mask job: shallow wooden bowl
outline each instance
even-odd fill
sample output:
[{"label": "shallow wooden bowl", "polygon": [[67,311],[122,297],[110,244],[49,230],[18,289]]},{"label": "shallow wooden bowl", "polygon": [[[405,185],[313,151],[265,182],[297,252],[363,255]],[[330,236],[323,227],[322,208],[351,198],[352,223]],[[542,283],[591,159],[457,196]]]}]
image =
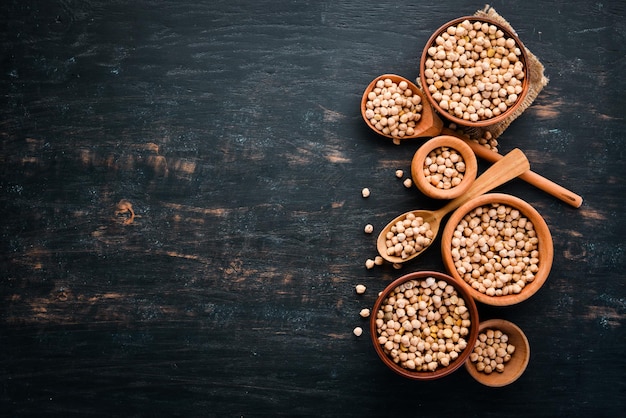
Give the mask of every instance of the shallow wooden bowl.
[{"label": "shallow wooden bowl", "polygon": [[476,380],[484,385],[492,387],[500,387],[508,385],[517,380],[525,371],[529,362],[530,356],[530,346],[527,337],[519,327],[511,322],[501,319],[492,319],[480,323],[479,334],[487,329],[500,330],[509,337],[508,343],[514,345],[516,349],[508,362],[504,364],[504,370],[502,373],[495,371],[489,374],[478,371],[474,363],[468,358],[465,363],[466,371]]},{"label": "shallow wooden bowl", "polygon": [[[379,295],[374,305],[370,319],[370,335],[376,352],[384,364],[391,370],[399,375],[409,379],[426,381],[438,379],[451,374],[463,365],[472,351],[478,334],[479,324],[478,310],[476,305],[470,294],[466,290],[457,280],[448,275],[439,272],[429,271],[420,271],[407,274],[397,279],[388,285]],[[422,280],[430,277],[432,277],[438,281],[443,280],[455,288],[459,297],[463,298],[470,314],[471,325],[469,334],[465,337],[467,342],[467,347],[460,353],[458,357],[447,366],[438,368],[434,371],[414,371],[404,368],[393,362],[391,358],[386,354],[378,341],[378,335],[376,321],[377,314],[386,298],[397,286],[411,280]]]},{"label": "shallow wooden bowl", "polygon": [[[446,135],[442,135],[433,138],[422,145],[415,153],[411,165],[411,172],[413,181],[417,188],[427,196],[436,199],[453,199],[465,193],[471,185],[475,179],[477,174],[477,159],[471,147],[464,141],[456,137]],[[462,156],[465,164],[465,170],[463,179],[459,185],[446,189],[437,188],[430,183],[424,174],[424,161],[430,152],[441,147],[445,147],[453,149]]]},{"label": "shallow wooden bowl", "polygon": [[[450,217],[443,231],[441,247],[442,256],[445,267],[449,274],[461,283],[468,293],[477,301],[488,305],[499,306],[507,306],[516,304],[527,299],[537,292],[545,282],[551,269],[554,255],[553,241],[548,227],[544,219],[531,205],[519,198],[507,194],[495,193],[482,195],[469,201],[457,209]],[[460,275],[454,263],[452,252],[452,240],[454,231],[462,219],[475,208],[491,204],[492,203],[499,203],[515,208],[525,217],[533,223],[538,241],[538,270],[533,281],[527,283],[520,293],[497,296],[490,296],[475,289]]]},{"label": "shallow wooden bowl", "polygon": [[[435,31],[427,42],[422,52],[420,64],[420,80],[427,100],[438,113],[440,115],[446,119],[459,125],[471,127],[481,127],[493,125],[503,121],[515,113],[522,104],[529,91],[530,85],[530,72],[528,66],[528,55],[526,49],[516,34],[505,28],[495,21],[488,18],[472,16],[465,16],[447,22]],[[521,53],[520,59],[523,63],[524,78],[522,82],[522,90],[515,103],[504,112],[488,119],[480,120],[474,122],[458,117],[451,112],[441,107],[439,103],[433,97],[428,87],[427,78],[424,73],[426,69],[426,61],[428,58],[428,49],[435,44],[435,41],[439,35],[446,31],[448,27],[455,26],[464,21],[468,19],[471,23],[478,21],[495,25],[498,29],[502,30],[506,37],[514,39]],[[445,81],[445,75],[440,80]]]},{"label": "shallow wooden bowl", "polygon": [[[396,140],[400,140],[434,136],[439,134],[443,127],[443,121],[436,116],[424,92],[409,80],[401,76],[393,74],[384,74],[375,78],[366,88],[362,97],[360,106],[362,116],[365,122],[373,131],[382,136]],[[420,95],[422,106],[421,117],[415,126],[413,135],[406,135],[401,137],[397,137],[384,133],[375,127],[366,116],[366,108],[368,100],[368,94],[373,91],[378,80],[389,79],[398,85],[402,81],[406,81],[413,94]]]}]

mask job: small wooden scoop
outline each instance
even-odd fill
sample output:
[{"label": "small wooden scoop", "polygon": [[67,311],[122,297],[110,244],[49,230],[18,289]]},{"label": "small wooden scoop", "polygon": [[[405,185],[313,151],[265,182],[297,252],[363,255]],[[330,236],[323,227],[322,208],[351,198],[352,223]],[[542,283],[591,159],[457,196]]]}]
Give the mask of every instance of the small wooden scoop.
[{"label": "small wooden scoop", "polygon": [[420,88],[406,78],[392,74],[385,74],[376,78],[369,84],[365,90],[361,100],[361,113],[366,124],[373,130],[381,135],[391,139],[398,139],[388,134],[386,134],[376,128],[365,115],[366,107],[368,100],[368,94],[374,90],[376,83],[380,80],[390,79],[394,83],[398,84],[403,81],[407,83],[412,92],[420,96],[422,106],[421,117],[414,128],[414,134],[404,136],[400,139],[411,139],[423,137],[436,136],[440,134],[443,128],[443,122],[435,113],[426,96]]},{"label": "small wooden scoop", "polygon": [[[385,74],[376,78],[367,86],[362,97],[361,104],[361,111],[363,118],[368,126],[374,131],[381,135],[391,139],[399,139],[389,135],[385,134],[372,125],[370,121],[366,118],[365,113],[368,93],[372,91],[377,81],[388,78],[397,84],[403,81],[407,82],[410,89],[416,94],[420,95],[422,106],[421,118],[416,125],[412,135],[399,138],[402,140],[436,136],[443,133],[461,138],[471,146],[477,156],[489,162],[496,162],[503,156],[484,147],[474,142],[452,130],[444,128],[442,119],[438,117],[423,91],[410,81],[404,77],[392,74]],[[547,193],[576,208],[580,207],[583,201],[582,197],[538,174],[529,170],[519,178]]]},{"label": "small wooden scoop", "polygon": [[429,246],[425,246],[421,251],[412,254],[405,258],[398,256],[387,254],[387,234],[396,223],[405,219],[408,214],[412,213],[417,217],[422,217],[425,223],[429,223],[433,236],[431,242],[436,238],[441,223],[444,216],[455,209],[472,199],[485,193],[499,186],[529,170],[530,165],[526,157],[522,151],[518,149],[514,149],[484,172],[481,176],[477,178],[465,194],[451,201],[442,208],[435,211],[421,210],[410,211],[399,216],[394,219],[383,228],[377,240],[377,249],[380,255],[386,260],[392,263],[402,263],[410,260],[416,257],[426,250]]}]

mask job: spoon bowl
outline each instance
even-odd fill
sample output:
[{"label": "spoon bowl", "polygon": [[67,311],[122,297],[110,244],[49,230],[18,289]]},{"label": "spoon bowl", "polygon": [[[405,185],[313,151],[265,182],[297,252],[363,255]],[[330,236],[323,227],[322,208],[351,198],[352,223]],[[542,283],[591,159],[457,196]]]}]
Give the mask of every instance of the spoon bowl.
[{"label": "spoon bowl", "polygon": [[[472,199],[481,195],[497,187],[522,174],[530,169],[530,165],[524,153],[518,149],[514,149],[494,164],[479,177],[474,182],[465,194],[451,201],[443,207],[435,211],[423,210],[416,210],[407,212],[395,218],[382,229],[377,240],[377,250],[384,259],[395,264],[407,262],[418,256],[428,248],[437,235],[443,218],[450,212]],[[424,225],[428,223],[426,230],[430,230],[429,237],[429,243],[409,254],[398,255],[388,251],[387,241],[389,240],[388,233],[395,235],[393,229],[397,223],[405,220],[409,214],[422,218]]]},{"label": "spoon bowl", "polygon": [[[409,80],[401,76],[393,74],[383,74],[376,78],[368,85],[363,94],[361,101],[361,114],[366,124],[375,132],[385,137],[399,140],[435,136],[439,134],[443,128],[443,121],[435,113],[426,96],[422,90]],[[388,79],[397,84],[403,81],[407,83],[413,94],[419,95],[421,99],[421,116],[414,129],[413,134],[400,137],[393,136],[390,134],[386,134],[376,128],[366,116],[368,98],[368,94],[374,90],[378,81]]]}]

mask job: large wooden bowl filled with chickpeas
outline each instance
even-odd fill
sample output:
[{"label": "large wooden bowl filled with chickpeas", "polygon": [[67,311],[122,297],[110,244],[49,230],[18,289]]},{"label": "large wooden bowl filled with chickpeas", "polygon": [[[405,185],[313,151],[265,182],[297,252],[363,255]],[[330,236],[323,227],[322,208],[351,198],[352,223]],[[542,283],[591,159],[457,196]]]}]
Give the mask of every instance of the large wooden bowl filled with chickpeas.
[{"label": "large wooden bowl filled with chickpeas", "polygon": [[546,281],[552,266],[554,252],[551,234],[545,221],[535,208],[520,198],[511,195],[499,193],[488,193],[473,199],[461,206],[452,214],[447,222],[442,234],[441,249],[444,265],[450,275],[459,281],[465,289],[476,301],[493,306],[507,306],[519,303],[534,295]]},{"label": "large wooden bowl filled with chickpeas", "polygon": [[385,365],[396,373],[407,378],[417,380],[434,380],[450,374],[463,365],[473,350],[478,335],[479,323],[478,312],[475,302],[471,296],[457,280],[446,274],[430,271],[420,271],[407,274],[395,280],[382,291],[375,302],[370,319],[370,333],[375,350]]},{"label": "large wooden bowl filled with chickpeas", "polygon": [[524,101],[529,89],[529,74],[527,53],[525,47],[516,35],[506,28],[491,19],[473,16],[464,16],[448,22],[435,31],[426,44],[421,56],[420,67],[420,79],[426,98],[442,117],[463,126],[482,127],[499,123],[514,114]]}]

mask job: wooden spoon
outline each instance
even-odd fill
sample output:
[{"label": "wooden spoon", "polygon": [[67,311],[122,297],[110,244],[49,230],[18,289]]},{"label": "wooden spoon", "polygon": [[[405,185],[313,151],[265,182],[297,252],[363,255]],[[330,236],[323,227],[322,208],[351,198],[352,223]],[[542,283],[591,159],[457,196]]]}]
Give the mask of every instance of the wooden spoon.
[{"label": "wooden spoon", "polygon": [[[391,139],[411,139],[423,137],[435,136],[442,132],[443,126],[443,122],[436,114],[422,90],[409,80],[401,76],[393,74],[383,74],[375,79],[368,85],[363,94],[361,101],[361,114],[366,124],[374,131],[381,135]],[[377,82],[384,79],[388,79],[397,84],[403,81],[407,83],[412,92],[420,96],[422,108],[421,113],[421,117],[414,128],[413,135],[406,135],[401,138],[397,138],[384,133],[376,128],[365,115],[366,107],[368,100],[368,95],[374,88]]]},{"label": "wooden spoon", "polygon": [[387,234],[396,223],[405,219],[408,214],[412,213],[417,217],[423,218],[424,223],[428,222],[433,235],[430,244],[436,237],[443,218],[447,214],[470,200],[483,194],[495,188],[520,175],[530,169],[530,165],[526,157],[522,151],[518,149],[514,149],[494,164],[479,177],[474,182],[465,194],[451,201],[442,208],[435,211],[423,210],[418,210],[407,212],[395,218],[383,228],[377,239],[377,249],[380,255],[386,260],[392,263],[401,263],[406,262],[416,257],[426,250],[429,246],[425,246],[421,251],[416,252],[405,258],[398,256],[387,254]]}]

